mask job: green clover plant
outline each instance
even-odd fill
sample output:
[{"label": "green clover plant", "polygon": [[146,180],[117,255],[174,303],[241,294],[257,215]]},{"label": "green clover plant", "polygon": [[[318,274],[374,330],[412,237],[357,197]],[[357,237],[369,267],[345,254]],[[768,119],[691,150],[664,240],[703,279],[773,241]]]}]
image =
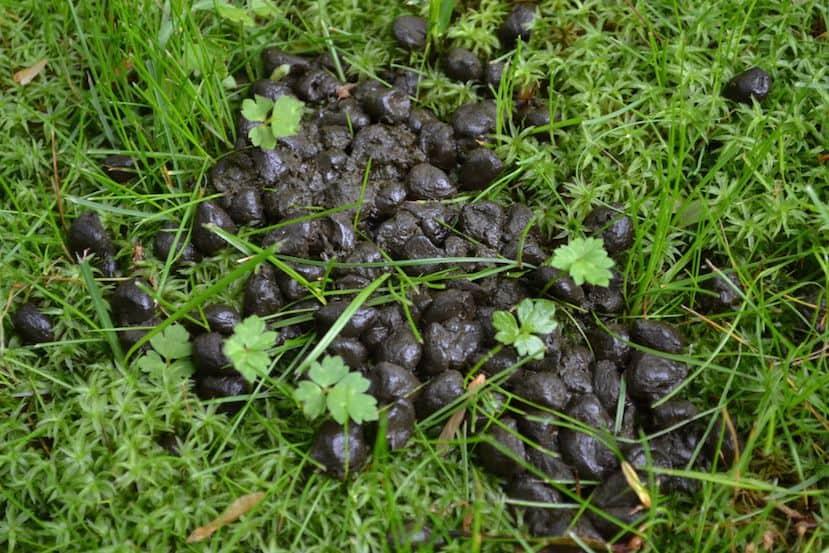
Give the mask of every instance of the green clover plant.
[{"label": "green clover plant", "polygon": [[258,316],[254,315],[247,318],[235,326],[233,334],[224,343],[223,351],[234,367],[247,381],[252,382],[259,376],[265,374],[271,362],[271,358],[268,351],[274,344],[278,334],[273,331],[267,331],[265,321]]},{"label": "green clover plant", "polygon": [[549,263],[552,267],[568,272],[577,285],[581,285],[586,282],[593,285],[607,287],[612,277],[611,269],[615,263],[608,255],[601,239],[591,238],[576,238],[566,245],[562,245],[555,250]]},{"label": "green clover plant", "polygon": [[248,136],[252,144],[263,149],[275,149],[277,138],[292,136],[299,132],[304,106],[303,102],[290,95],[281,96],[274,101],[257,94],[254,99],[244,99],[242,106],[242,114],[248,121],[264,123],[249,130]]},{"label": "green clover plant", "polygon": [[545,346],[539,335],[545,335],[555,330],[558,324],[554,319],[556,307],[552,301],[540,299],[533,300],[525,299],[517,306],[517,322],[514,315],[508,311],[495,311],[492,316],[492,323],[497,332],[494,338],[503,345],[513,346],[520,356],[536,359],[543,357],[545,350]]},{"label": "green clover plant", "polygon": [[193,368],[190,361],[191,347],[187,330],[179,324],[173,324],[149,340],[154,351],[149,351],[136,361],[137,365],[143,372],[153,375],[174,375],[184,377],[192,373]]},{"label": "green clover plant", "polygon": [[309,379],[300,382],[293,395],[301,406],[307,418],[314,419],[324,414],[326,410],[338,424],[343,425],[350,419],[359,424],[365,421],[373,421],[378,419],[377,403],[375,398],[366,393],[371,383],[359,372],[351,372],[340,356],[327,356],[321,362],[312,362],[308,373]]}]

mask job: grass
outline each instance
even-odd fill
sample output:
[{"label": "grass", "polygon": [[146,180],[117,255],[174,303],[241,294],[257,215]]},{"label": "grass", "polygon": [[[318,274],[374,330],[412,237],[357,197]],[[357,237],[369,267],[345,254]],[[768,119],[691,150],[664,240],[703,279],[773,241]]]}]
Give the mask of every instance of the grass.
[{"label": "grass", "polygon": [[[67,223],[85,209],[95,209],[115,236],[120,262],[156,283],[157,298],[169,317],[182,316],[204,301],[237,299],[244,275],[231,248],[215,261],[177,273],[150,254],[153,233],[164,219],[176,220],[187,233],[195,204],[206,195],[204,173],[232,146],[235,115],[245,91],[243,83],[260,75],[259,50],[274,44],[299,52],[331,52],[351,74],[373,75],[390,62],[425,69],[422,103],[445,115],[476,93],[426,68],[423,56],[396,51],[387,30],[403,6],[391,1],[278,2],[279,14],[248,28],[179,0],[140,2],[0,1],[0,263],[3,324],[0,328],[0,503],[0,544],[12,551],[167,550],[371,551],[384,549],[386,532],[412,519],[448,541],[447,551],[539,550],[545,543],[526,537],[496,482],[471,464],[470,448],[477,438],[461,439],[443,456],[425,431],[402,452],[376,451],[370,468],[346,486],[307,470],[312,429],[283,414],[295,407],[280,394],[260,388],[237,417],[228,417],[196,399],[182,376],[148,373],[113,361],[112,327],[99,296],[114,285],[71,262],[63,242]],[[704,412],[712,428],[717,414],[732,423],[743,443],[735,467],[683,473],[701,483],[694,498],[658,494],[640,532],[643,551],[820,551],[829,547],[827,446],[829,439],[827,332],[803,309],[829,289],[827,132],[829,128],[829,48],[826,33],[813,37],[816,20],[829,18],[822,2],[606,2],[545,2],[531,43],[515,55],[504,87],[538,91],[560,118],[547,132],[548,144],[515,129],[510,94],[498,95],[502,124],[496,148],[512,169],[485,196],[527,198],[551,233],[576,232],[591,206],[621,202],[637,221],[634,251],[622,268],[630,311],[678,323],[690,335],[692,377],[685,392]],[[447,36],[487,54],[495,50],[491,36],[508,7],[504,0],[461,2]],[[6,316],[25,299],[35,300],[53,318],[61,341],[36,347],[20,347]],[[726,103],[718,93],[731,75],[754,64],[768,69],[775,79],[773,93],[761,107]],[[693,308],[713,270],[733,272],[742,286],[740,309],[707,318]],[[240,495],[263,490],[267,497],[244,519],[219,531],[207,545],[185,545],[184,539]],[[101,158],[115,151],[138,159],[139,178],[126,186],[112,182],[98,169]],[[307,357],[317,343],[306,336],[278,353],[277,368]],[[46,70],[24,88],[12,82],[12,73],[46,57]],[[180,435],[180,456],[170,455],[155,440],[166,431]],[[420,282],[411,278],[386,291],[389,299]],[[412,2],[409,11],[429,12],[428,4]],[[436,22],[442,2],[429,2]]]}]

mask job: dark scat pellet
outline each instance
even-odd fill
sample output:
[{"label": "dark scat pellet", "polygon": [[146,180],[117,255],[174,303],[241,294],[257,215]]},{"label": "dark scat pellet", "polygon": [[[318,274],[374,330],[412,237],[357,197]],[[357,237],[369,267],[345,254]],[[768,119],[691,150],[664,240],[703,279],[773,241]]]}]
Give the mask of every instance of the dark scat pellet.
[{"label": "dark scat pellet", "polygon": [[557,375],[550,372],[523,371],[512,383],[512,391],[521,398],[533,404],[555,410],[563,410],[570,398],[570,393]]},{"label": "dark scat pellet", "polygon": [[601,360],[595,363],[593,371],[593,389],[595,394],[608,412],[612,413],[616,411],[620,391],[621,381],[620,373],[618,368],[613,362],[606,360]]},{"label": "dark scat pellet", "polygon": [[483,74],[483,66],[479,58],[472,52],[464,48],[457,47],[453,47],[446,54],[443,64],[445,73],[449,78],[460,81],[480,81]]},{"label": "dark scat pellet", "polygon": [[295,55],[289,54],[275,47],[270,47],[262,51],[262,58],[266,75],[269,77],[276,69],[282,66],[287,66],[290,75],[295,76],[304,73],[310,66],[310,62],[306,59]]},{"label": "dark scat pellet", "polygon": [[489,442],[482,442],[476,448],[476,457],[485,469],[494,474],[504,477],[510,477],[524,471],[522,463],[526,462],[526,451],[517,429],[517,423],[514,418],[507,416],[502,416],[498,424],[493,423],[487,432],[489,439],[499,443],[499,448]]},{"label": "dark scat pellet", "polygon": [[118,326],[130,326],[140,324],[152,318],[154,313],[155,303],[151,296],[142,289],[148,288],[147,283],[139,279],[130,279],[121,283],[116,289],[111,297],[110,302]]},{"label": "dark scat pellet", "polygon": [[411,111],[407,123],[410,130],[415,133],[420,133],[423,128],[428,124],[433,123],[438,121],[435,115],[427,109],[415,107]]},{"label": "dark scat pellet", "polygon": [[[176,241],[176,236],[178,232],[178,226],[170,225],[157,231],[154,240],[154,252],[156,257],[165,263]],[[194,263],[201,260],[201,256],[195,249],[191,243],[187,241],[187,234],[185,230],[179,237],[177,245],[177,251],[174,255],[174,262],[176,265],[184,263]]]},{"label": "dark scat pellet", "polygon": [[415,408],[409,399],[398,399],[391,404],[385,412],[385,416],[387,420],[386,437],[388,445],[391,450],[398,450],[405,446],[414,433],[415,423],[416,423]]},{"label": "dark scat pellet", "polygon": [[592,353],[586,347],[580,346],[572,346],[562,353],[558,374],[567,389],[574,394],[593,393],[592,380],[590,372],[590,368],[594,361]]},{"label": "dark scat pellet", "polygon": [[445,171],[449,171],[454,168],[457,160],[457,146],[454,136],[454,129],[449,125],[441,121],[433,120],[425,122],[420,130],[417,142],[418,146],[426,155],[431,164]]},{"label": "dark scat pellet", "polygon": [[634,342],[643,346],[653,349],[665,352],[679,354],[684,350],[685,344],[685,339],[677,328],[669,324],[658,321],[643,319],[635,321],[631,327],[630,336]]},{"label": "dark scat pellet", "polygon": [[[243,395],[250,393],[250,385],[241,375],[232,375],[230,376],[205,376],[196,378],[196,392],[199,398],[203,400],[218,399],[228,398]],[[235,413],[245,405],[246,400],[223,402],[217,407],[217,411],[224,413],[231,414]]]},{"label": "dark scat pellet", "polygon": [[208,201],[200,204],[197,209],[192,231],[191,235],[192,241],[196,248],[205,255],[214,255],[226,247],[227,243],[223,239],[213,232],[204,227],[205,225],[212,224],[231,234],[236,234],[237,228],[235,224],[227,212],[214,202]]},{"label": "dark scat pellet", "polygon": [[562,501],[560,494],[538,478],[521,475],[512,479],[506,490],[506,495],[512,499],[537,504],[550,504],[548,508],[540,506],[522,507],[524,521],[530,534],[534,536],[556,536],[563,532],[556,527],[556,522],[560,517],[560,509],[553,508]]},{"label": "dark scat pellet", "polygon": [[751,104],[753,99],[761,102],[766,99],[771,89],[772,84],[772,80],[769,74],[761,68],[754,67],[733,77],[725,86],[722,93],[724,97],[730,100],[747,104]]},{"label": "dark scat pellet", "polygon": [[536,12],[535,6],[528,4],[516,4],[498,29],[498,36],[501,41],[503,46],[507,48],[512,48],[519,39],[525,42],[529,41],[531,35],[531,31]]},{"label": "dark scat pellet", "polygon": [[250,187],[245,187],[231,194],[227,200],[227,212],[235,223],[240,225],[257,226],[261,226],[265,220],[265,215],[260,193],[258,189]]},{"label": "dark scat pellet", "polygon": [[396,88],[382,90],[368,96],[364,104],[367,112],[377,121],[382,123],[395,124],[402,123],[408,120],[411,110],[411,101],[408,95],[404,92]]},{"label": "dark scat pellet", "polygon": [[290,87],[288,87],[286,83],[269,79],[258,79],[251,84],[250,95],[253,97],[260,96],[274,101],[282,96],[291,95]]},{"label": "dark scat pellet", "polygon": [[368,358],[368,350],[358,339],[339,336],[332,341],[328,347],[328,352],[332,355],[341,357],[346,364],[353,369],[360,369],[365,365]]},{"label": "dark scat pellet", "polygon": [[125,183],[136,177],[136,170],[135,161],[130,157],[122,155],[110,155],[103,160],[101,164],[104,171],[113,181],[120,183]]},{"label": "dark scat pellet", "polygon": [[434,200],[446,198],[456,194],[456,189],[446,174],[440,169],[428,163],[421,163],[412,168],[407,178],[410,195],[413,199],[419,199]]},{"label": "dark scat pellet", "polygon": [[[422,235],[416,235],[409,239],[404,245],[401,255],[404,259],[413,260],[439,259],[445,257],[445,252],[440,248],[434,245],[432,241],[427,237]],[[408,274],[415,275],[422,275],[432,273],[439,270],[440,265],[435,263],[423,263],[421,264],[409,265],[403,268]]]},{"label": "dark scat pellet", "polygon": [[455,131],[458,136],[471,138],[479,138],[495,131],[497,109],[493,101],[482,101],[482,102],[470,103],[460,106],[455,112],[452,117],[452,124]]},{"label": "dark scat pellet", "polygon": [[703,293],[699,293],[697,297],[701,309],[707,313],[720,313],[737,309],[740,305],[742,301],[741,291],[742,287],[737,276],[731,272],[726,272],[724,277],[712,272],[706,281],[702,283],[702,288],[706,291]]},{"label": "dark scat pellet", "polygon": [[630,365],[625,374],[628,392],[632,398],[648,405],[657,401],[666,395],[679,385],[687,375],[688,369],[684,364],[668,359],[645,353],[637,352],[631,360]]},{"label": "dark scat pellet", "polygon": [[[377,311],[374,307],[362,306],[346,321],[346,323],[338,335],[349,338],[358,337],[373,324],[377,316]],[[351,302],[344,300],[335,300],[320,308],[316,313],[315,317],[320,335],[324,334],[340,317],[347,308]]]},{"label": "dark scat pellet", "polygon": [[496,91],[498,90],[503,73],[506,67],[506,62],[502,61],[490,61],[486,66],[484,72],[484,82]]},{"label": "dark scat pellet", "polygon": [[36,344],[48,342],[53,342],[55,338],[52,324],[50,319],[31,303],[24,303],[15,313],[12,320],[15,331],[19,334],[25,344]]},{"label": "dark scat pellet", "polygon": [[606,250],[610,255],[616,255],[630,248],[634,240],[634,232],[632,219],[618,210],[608,207],[601,206],[594,209],[587,217],[584,224],[588,231],[602,239]]},{"label": "dark scat pellet", "polygon": [[464,393],[464,380],[462,374],[455,370],[447,370],[433,378],[425,385],[421,394],[415,403],[417,414],[419,419],[423,419],[447,406],[451,404]]},{"label": "dark scat pellet", "polygon": [[533,447],[527,446],[527,458],[530,464],[540,471],[548,478],[554,481],[561,482],[574,482],[577,480],[573,469],[568,465],[558,456],[553,453],[549,453]]},{"label": "dark scat pellet", "polygon": [[336,94],[339,84],[335,77],[325,70],[310,70],[299,79],[294,88],[297,95],[301,100],[313,103],[317,103]]},{"label": "dark scat pellet", "polygon": [[698,410],[690,401],[681,399],[674,399],[661,404],[651,410],[652,424],[655,429],[666,429],[690,420],[698,414]]},{"label": "dark scat pellet", "polygon": [[216,376],[227,376],[227,373],[232,370],[230,362],[223,352],[223,348],[226,337],[218,332],[208,332],[200,335],[193,339],[192,346],[192,358],[193,364],[198,373],[203,376],[211,375]]},{"label": "dark scat pellet", "polygon": [[323,466],[324,471],[340,479],[344,479],[350,474],[359,472],[367,459],[368,451],[361,425],[352,423],[347,426],[347,430],[333,421],[325,421],[317,433],[310,451],[312,459]]},{"label": "dark scat pellet", "polygon": [[[134,346],[155,326],[161,323],[157,318],[153,318],[136,327],[131,327],[118,331],[118,336],[119,342],[125,352],[129,351]],[[138,350],[141,354],[150,351],[150,345],[147,341]]]},{"label": "dark scat pellet", "polygon": [[476,312],[476,306],[472,294],[468,291],[453,289],[448,289],[435,294],[431,302],[424,312],[421,321],[424,325],[436,322],[443,322],[453,318],[468,320],[474,319]]},{"label": "dark scat pellet", "polygon": [[625,366],[629,358],[631,349],[629,344],[630,340],[630,336],[626,327],[616,323],[607,324],[607,330],[600,328],[595,328],[588,332],[588,338],[594,355],[597,360],[608,360],[619,366]]},{"label": "dark scat pellet", "polygon": [[[551,120],[549,107],[547,105],[530,102],[519,107],[516,114],[517,118],[523,129],[538,127],[545,127],[549,125]],[[549,140],[549,131],[543,131],[539,130],[533,134],[538,140]]]},{"label": "dark scat pellet", "polygon": [[613,274],[608,287],[585,284],[584,289],[588,301],[594,311],[602,314],[611,315],[621,313],[625,307],[625,300],[622,291],[622,278],[621,273],[614,269],[611,274]]},{"label": "dark scat pellet", "polygon": [[[564,461],[573,467],[581,478],[600,480],[607,474],[618,466],[618,461],[613,452],[597,438],[590,434],[563,427],[559,433],[559,444]],[[586,394],[572,400],[567,407],[566,413],[569,417],[579,420],[590,428],[607,430],[611,427],[612,421],[597,397],[591,394]]]},{"label": "dark scat pellet", "polygon": [[218,332],[225,335],[232,335],[235,326],[241,322],[241,316],[236,308],[225,304],[214,304],[204,308],[203,313],[209,329],[214,332]]},{"label": "dark scat pellet", "polygon": [[372,368],[368,375],[371,385],[369,392],[376,397],[380,403],[388,403],[398,399],[414,399],[419,391],[421,383],[411,371],[392,363],[382,362]]},{"label": "dark scat pellet", "polygon": [[110,237],[104,228],[97,214],[90,212],[85,212],[74,221],[68,230],[68,245],[73,257],[78,258],[89,252],[93,253],[97,258],[95,263],[105,277],[115,276],[116,270],[114,259],[115,249]]},{"label": "dark scat pellet", "polygon": [[466,366],[480,346],[482,341],[482,332],[479,324],[475,321],[464,321],[454,319],[441,323],[432,323],[427,326],[424,333],[423,358],[420,365],[422,370],[428,374],[437,374],[448,369],[460,369]]},{"label": "dark scat pellet", "polygon": [[247,151],[235,151],[223,157],[211,168],[208,179],[210,185],[217,191],[223,193],[227,193],[235,191],[243,187],[252,186],[256,186],[257,174],[253,158],[249,155]]},{"label": "dark scat pellet", "polygon": [[492,150],[485,148],[476,148],[467,155],[466,159],[461,167],[459,175],[459,182],[462,190],[482,190],[492,183],[500,174],[503,169],[503,163]]},{"label": "dark scat pellet", "polygon": [[257,272],[251,275],[246,283],[243,302],[243,312],[246,318],[251,315],[266,316],[277,312],[284,303],[281,292],[276,280],[276,271],[269,264],[264,264],[259,267]]},{"label": "dark scat pellet", "polygon": [[[637,494],[629,484],[623,472],[616,472],[597,486],[590,498],[591,503],[605,513],[614,517],[627,525],[635,527],[638,520],[646,516],[646,510],[642,508]],[[593,525],[606,540],[618,535],[622,528],[604,517],[589,511],[588,516]],[[647,475],[643,474],[639,477],[643,481],[647,481]]]},{"label": "dark scat pellet", "polygon": [[494,248],[498,246],[501,240],[504,220],[504,213],[502,208],[497,202],[483,201],[477,203],[464,206],[461,211],[460,220],[462,231],[472,239]]},{"label": "dark scat pellet", "polygon": [[426,20],[420,17],[408,15],[404,15],[396,18],[392,27],[392,33],[398,44],[403,48],[410,51],[417,51],[425,49],[427,33],[427,24]]},{"label": "dark scat pellet", "polygon": [[402,326],[393,332],[381,345],[377,354],[377,360],[396,364],[405,368],[411,371],[415,370],[420,362],[422,355],[422,347],[415,337],[407,326]]},{"label": "dark scat pellet", "polygon": [[403,183],[396,181],[390,181],[379,188],[375,196],[375,208],[379,217],[387,217],[393,214],[400,205],[405,201],[408,191]]},{"label": "dark scat pellet", "polygon": [[[330,125],[320,127],[320,137],[324,147],[328,150],[346,150],[350,145],[352,136],[348,128],[341,126]],[[340,158],[333,157],[330,153],[328,159],[331,167],[336,167],[338,162],[344,162],[347,158],[343,152],[339,152]],[[322,167],[321,163],[318,164]]]}]

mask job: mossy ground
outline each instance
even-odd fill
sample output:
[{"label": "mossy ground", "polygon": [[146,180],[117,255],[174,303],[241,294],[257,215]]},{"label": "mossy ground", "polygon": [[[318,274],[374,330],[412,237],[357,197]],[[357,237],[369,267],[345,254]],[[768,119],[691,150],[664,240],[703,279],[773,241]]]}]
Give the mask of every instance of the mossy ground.
[{"label": "mossy ground", "polygon": [[[116,238],[121,262],[155,281],[161,307],[169,313],[192,297],[231,299],[239,295],[240,281],[217,293],[208,288],[236,264],[229,253],[177,276],[150,254],[153,234],[164,217],[187,221],[204,190],[204,175],[218,156],[232,148],[234,121],[245,86],[226,86],[261,75],[259,51],[269,44],[300,52],[334,51],[355,75],[371,75],[392,62],[425,70],[423,103],[445,115],[475,94],[425,66],[421,55],[406,55],[394,47],[388,30],[401,11],[428,13],[427,3],[347,0],[277,2],[281,14],[248,28],[224,19],[207,3],[194,11],[190,2],[0,1],[0,288],[3,322],[0,332],[0,544],[12,551],[172,550],[382,551],[389,528],[413,518],[449,540],[448,551],[538,550],[543,544],[527,537],[513,518],[497,483],[474,467],[463,439],[444,457],[423,433],[403,452],[375,455],[369,468],[347,485],[307,471],[311,427],[278,415],[288,404],[278,393],[264,393],[231,419],[198,401],[181,375],[147,374],[115,363],[87,284],[63,245],[67,223],[84,209],[96,209]],[[738,463],[727,472],[691,473],[703,486],[695,498],[658,495],[640,531],[644,551],[822,550],[829,545],[827,482],[829,431],[827,333],[800,313],[808,286],[825,296],[829,281],[829,108],[829,53],[826,5],[819,1],[573,2],[543,1],[534,37],[515,57],[510,82],[523,91],[549,80],[548,101],[560,118],[548,144],[517,132],[505,118],[497,150],[514,170],[489,196],[524,198],[543,213],[545,228],[576,230],[592,205],[620,201],[637,222],[635,247],[624,268],[630,311],[679,323],[692,340],[689,396],[702,408],[726,414],[743,440]],[[498,56],[494,32],[509,6],[504,0],[461,1],[445,40]],[[745,290],[741,309],[706,319],[691,310],[709,266],[736,272]],[[36,300],[55,321],[61,342],[25,349],[11,332],[8,315],[25,299]],[[718,94],[731,75],[756,64],[774,77],[774,91],[762,106],[733,105]],[[264,490],[266,499],[243,520],[221,530],[207,545],[184,545],[188,532],[218,515],[236,496]],[[126,186],[103,176],[98,162],[113,151],[137,158],[140,177]],[[25,87],[12,82],[13,72],[46,57],[46,70]],[[181,433],[181,456],[169,455],[155,440],[168,430]],[[510,99],[501,96],[500,113],[511,114]]]}]

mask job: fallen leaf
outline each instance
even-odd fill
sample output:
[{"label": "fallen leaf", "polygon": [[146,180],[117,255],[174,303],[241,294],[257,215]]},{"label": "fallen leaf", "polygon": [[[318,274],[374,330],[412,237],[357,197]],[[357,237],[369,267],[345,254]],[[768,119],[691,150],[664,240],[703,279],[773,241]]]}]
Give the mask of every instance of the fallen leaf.
[{"label": "fallen leaf", "polygon": [[630,463],[623,461],[621,465],[623,474],[628,484],[634,491],[637,495],[642,505],[646,508],[650,508],[652,503],[649,493],[639,478],[638,474]]},{"label": "fallen leaf", "polygon": [[254,492],[238,498],[229,506],[216,518],[207,524],[196,529],[187,537],[187,543],[195,543],[205,540],[222,527],[235,521],[248,512],[260,502],[265,496],[265,492]]},{"label": "fallen leaf", "polygon": [[38,61],[34,64],[13,74],[13,80],[22,86],[29,84],[38,74],[40,74],[47,64],[47,59],[44,58]]},{"label": "fallen leaf", "polygon": [[[437,450],[438,454],[444,454],[448,449],[448,441],[452,439],[462,423],[466,413],[466,408],[461,408],[451,416],[440,433],[438,440],[438,445]],[[467,386],[468,393],[474,393],[486,383],[486,376],[483,374],[478,374]]]}]

